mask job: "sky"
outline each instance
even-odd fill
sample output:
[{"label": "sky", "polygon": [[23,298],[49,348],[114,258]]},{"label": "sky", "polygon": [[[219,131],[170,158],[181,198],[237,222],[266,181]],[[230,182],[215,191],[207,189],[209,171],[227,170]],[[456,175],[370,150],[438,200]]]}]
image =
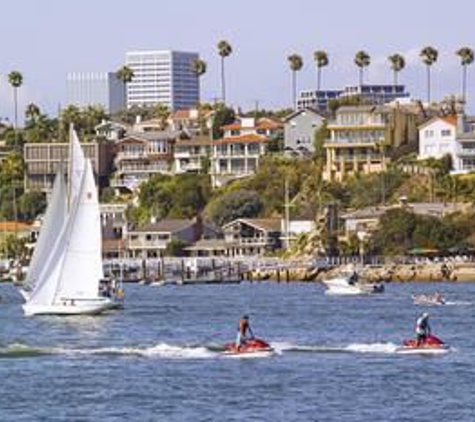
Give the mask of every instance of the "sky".
[{"label": "sky", "polygon": [[[0,14],[0,116],[12,118],[13,112],[12,93],[5,76],[12,70],[18,70],[24,74],[24,84],[20,91],[20,107],[34,101],[47,113],[54,114],[65,101],[66,73],[72,71],[115,71],[123,64],[126,50],[171,49],[199,52],[208,64],[208,71],[202,79],[202,101],[210,101],[219,95],[219,62],[215,45],[223,38],[233,45],[233,55],[226,59],[228,103],[247,109],[254,108],[257,100],[261,109],[291,106],[291,76],[287,61],[288,54],[296,53],[303,56],[304,67],[298,76],[298,89],[315,89],[316,73],[312,58],[313,50],[326,50],[330,57],[330,66],[323,71],[323,89],[330,89],[358,83],[357,70],[353,62],[355,52],[362,49],[371,54],[372,62],[365,78],[366,83],[391,83],[392,79],[386,56],[397,52],[404,55],[408,63],[400,78],[414,97],[425,98],[425,71],[418,56],[421,47],[431,45],[439,49],[440,57],[433,71],[433,99],[441,99],[444,95],[460,92],[461,74],[458,58],[453,54],[461,45],[475,47],[475,2],[471,0],[453,0],[449,3],[438,0],[398,0],[393,2],[381,0],[295,0],[291,2],[264,0],[135,0],[131,2],[112,0],[17,0],[13,2],[1,1]],[[468,89],[470,102],[475,103],[475,64],[469,72]]]}]

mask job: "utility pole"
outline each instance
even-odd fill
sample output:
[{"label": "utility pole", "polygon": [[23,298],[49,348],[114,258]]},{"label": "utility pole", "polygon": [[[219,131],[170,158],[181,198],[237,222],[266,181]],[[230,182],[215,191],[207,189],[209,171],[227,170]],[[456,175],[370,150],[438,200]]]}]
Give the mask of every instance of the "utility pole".
[{"label": "utility pole", "polygon": [[289,192],[289,185],[288,180],[286,177],[284,186],[285,190],[285,246],[286,250],[289,250],[290,246],[289,229],[290,231],[290,213]]}]

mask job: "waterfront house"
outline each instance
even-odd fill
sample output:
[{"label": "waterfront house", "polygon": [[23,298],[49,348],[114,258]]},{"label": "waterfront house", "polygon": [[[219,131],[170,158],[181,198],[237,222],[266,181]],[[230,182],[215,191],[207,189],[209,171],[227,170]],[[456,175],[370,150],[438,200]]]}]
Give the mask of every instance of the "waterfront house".
[{"label": "waterfront house", "polygon": [[230,222],[222,227],[225,242],[230,246],[230,256],[236,256],[263,255],[274,251],[281,248],[282,243],[281,239],[282,235],[282,222],[280,218],[241,218]]},{"label": "waterfront house", "polygon": [[130,226],[125,233],[125,244],[128,256],[135,258],[151,258],[163,256],[167,248],[171,241],[176,240],[181,242],[185,245],[190,245],[202,238],[211,238],[217,236],[215,228],[202,222],[200,218],[192,219],[166,219],[159,221],[153,219],[147,224],[139,226]]},{"label": "waterfront house", "polygon": [[[46,192],[50,191],[60,163],[66,170],[69,153],[69,143],[49,142],[51,143],[28,143],[24,144],[25,178],[25,185],[28,190],[36,190]],[[86,143],[81,143],[85,156],[91,160],[96,178],[100,189],[108,185],[110,176],[112,172],[115,153],[115,147],[114,143],[105,141],[94,140]]]},{"label": "waterfront house", "polygon": [[95,126],[95,130],[97,138],[104,138],[109,141],[117,141],[123,138],[129,129],[126,125],[116,122],[103,120],[101,123]]},{"label": "waterfront house", "polygon": [[159,131],[161,132],[155,132],[131,133],[121,140],[117,142],[117,154],[115,160],[116,171],[114,177],[111,181],[112,187],[133,191],[138,188],[141,183],[147,180],[152,176],[158,174],[172,174],[173,168],[173,148],[176,141],[180,137],[180,132]]},{"label": "waterfront house", "polygon": [[319,112],[310,108],[305,108],[297,111],[288,116],[284,122],[284,144],[286,153],[287,153],[293,156],[307,156],[313,153],[315,149],[314,145],[315,133],[321,128],[325,121],[325,117]]}]

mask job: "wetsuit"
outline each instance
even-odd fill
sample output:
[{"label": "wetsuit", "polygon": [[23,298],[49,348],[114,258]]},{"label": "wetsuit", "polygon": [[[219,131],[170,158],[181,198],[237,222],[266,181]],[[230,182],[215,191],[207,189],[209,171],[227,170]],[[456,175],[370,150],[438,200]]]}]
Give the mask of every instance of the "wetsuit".
[{"label": "wetsuit", "polygon": [[236,344],[236,348],[240,348],[248,338],[248,333],[252,339],[253,335],[252,330],[247,319],[243,318],[239,321],[238,334],[237,332]]},{"label": "wetsuit", "polygon": [[431,331],[429,323],[429,317],[427,316],[422,316],[417,320],[416,327],[416,342],[417,346],[420,346],[423,341],[427,338]]}]

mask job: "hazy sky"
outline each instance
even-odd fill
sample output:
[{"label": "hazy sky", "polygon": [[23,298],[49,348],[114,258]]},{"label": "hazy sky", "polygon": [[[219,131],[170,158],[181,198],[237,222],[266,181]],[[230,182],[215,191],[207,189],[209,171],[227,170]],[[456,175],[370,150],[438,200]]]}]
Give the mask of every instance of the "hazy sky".
[{"label": "hazy sky", "polygon": [[[433,99],[460,90],[460,66],[453,52],[462,45],[475,46],[475,2],[471,0],[399,0],[395,1],[373,0],[296,0],[289,2],[265,0],[135,0],[130,2],[106,0],[17,0],[2,3],[0,7],[0,116],[12,115],[12,95],[5,76],[10,70],[21,70],[26,81],[20,95],[22,104],[34,101],[48,112],[56,112],[59,103],[65,102],[65,80],[67,71],[100,71],[115,70],[123,63],[126,50],[145,49],[176,49],[198,51],[208,63],[208,72],[203,78],[202,99],[206,101],[216,97],[219,91],[219,64],[215,46],[220,39],[226,39],[233,45],[234,53],[227,61],[229,102],[250,109],[258,99],[261,107],[281,107],[291,105],[290,76],[286,57],[295,51],[304,57],[305,66],[299,75],[299,89],[314,88],[316,76],[312,58],[313,50],[322,49],[329,51],[331,62],[323,77],[324,88],[336,88],[357,82],[357,72],[353,62],[354,52],[364,48],[372,57],[372,64],[367,75],[367,82],[382,83],[391,81],[386,56],[398,51],[406,56],[409,65],[400,77],[414,96],[424,96],[425,74],[417,54],[421,47],[430,44],[439,49],[440,57],[433,74]],[[475,104],[475,66],[470,70],[468,87],[470,98]]]}]

